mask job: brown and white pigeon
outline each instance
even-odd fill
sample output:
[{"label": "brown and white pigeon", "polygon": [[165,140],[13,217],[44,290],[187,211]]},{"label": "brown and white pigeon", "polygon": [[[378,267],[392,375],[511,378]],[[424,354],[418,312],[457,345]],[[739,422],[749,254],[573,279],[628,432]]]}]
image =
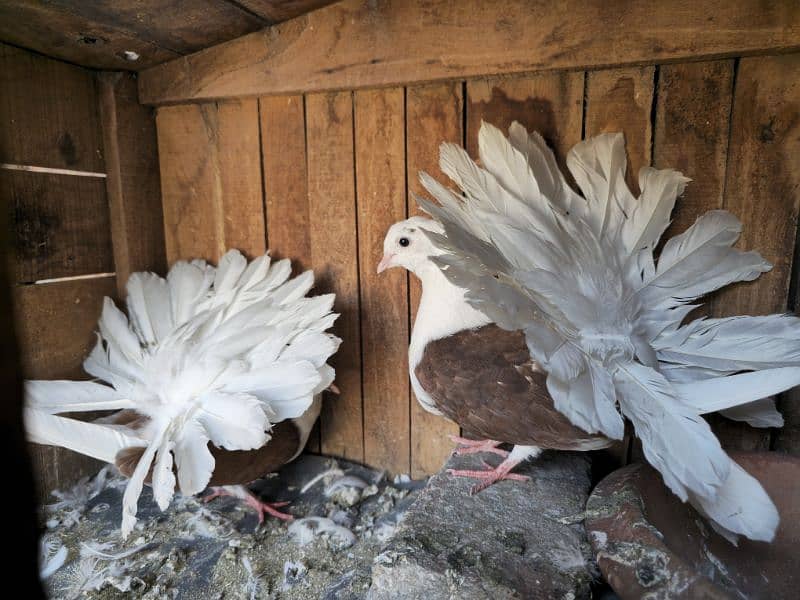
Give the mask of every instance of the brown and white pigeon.
[{"label": "brown and white pigeon", "polygon": [[567,164],[584,197],[571,190],[543,139],[514,122],[508,138],[487,123],[479,130],[480,167],[459,147],[448,143],[441,146],[441,168],[459,187],[463,196],[421,173],[422,184],[439,202],[417,201],[437,221],[416,217],[393,225],[386,236],[380,269],[403,265],[421,279],[423,291],[409,349],[412,386],[423,406],[444,414],[473,434],[488,439],[464,451],[493,449],[503,441],[515,446],[499,467],[455,473],[482,479],[479,489],[501,479],[518,478],[511,469],[546,448],[584,450],[603,447],[622,438],[627,418],[641,441],[645,457],[660,472],[668,488],[710,518],[716,529],[733,540],[738,533],[756,540],[772,540],[779,521],[778,511],[759,483],[727,456],[701,414],[717,411],[759,427],[783,425],[770,396],[800,383],[800,319],[790,316],[705,318],[683,323],[698,298],[730,283],[754,279],[771,267],[757,252],[743,252],[732,247],[742,230],[739,221],[727,211],[711,211],[653,253],[688,180],[676,171],[645,168],[639,172],[641,196],[635,199],[625,183],[626,161],[622,134],[605,134],[577,144],[568,155]]},{"label": "brown and white pigeon", "polygon": [[[95,381],[27,381],[25,423],[30,441],[61,446],[116,465],[130,478],[123,497],[122,534],[127,537],[136,522],[137,502],[145,481],[152,484],[154,498],[162,511],[168,507],[177,486],[183,494],[197,494],[210,485],[243,485],[269,473],[298,456],[320,411],[319,394],[333,383],[334,371],[326,362],[336,351],[341,340],[327,332],[338,315],[332,313],[333,294],[306,297],[315,280],[310,270],[290,280],[291,265],[287,259],[271,264],[268,254],[249,262],[237,251],[229,251],[215,268],[202,260],[176,262],[165,279],[151,273],[133,273],[127,283],[128,318],[106,297],[100,321],[97,345],[83,364]],[[240,497],[262,512],[289,519],[269,504],[259,502],[240,487],[217,490],[213,495],[231,494]],[[61,414],[115,410],[111,415],[86,423]]]}]

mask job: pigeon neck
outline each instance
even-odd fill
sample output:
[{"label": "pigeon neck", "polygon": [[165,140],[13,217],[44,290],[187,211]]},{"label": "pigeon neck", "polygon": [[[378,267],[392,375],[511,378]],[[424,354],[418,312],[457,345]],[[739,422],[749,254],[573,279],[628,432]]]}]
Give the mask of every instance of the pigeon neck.
[{"label": "pigeon neck", "polygon": [[422,284],[422,295],[413,327],[409,352],[409,361],[412,372],[421,359],[424,348],[428,342],[448,336],[463,330],[485,325],[490,322],[486,316],[472,307],[465,299],[464,290],[452,284],[433,263],[428,262],[414,271]]}]

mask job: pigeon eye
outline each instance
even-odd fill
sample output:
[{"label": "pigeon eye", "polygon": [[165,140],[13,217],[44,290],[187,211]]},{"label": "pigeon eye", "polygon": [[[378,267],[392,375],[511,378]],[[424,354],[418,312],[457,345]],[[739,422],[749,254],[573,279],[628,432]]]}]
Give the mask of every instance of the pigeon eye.
[{"label": "pigeon eye", "polygon": [[410,240],[405,237],[401,237],[398,242],[401,247],[408,247],[410,244]]}]

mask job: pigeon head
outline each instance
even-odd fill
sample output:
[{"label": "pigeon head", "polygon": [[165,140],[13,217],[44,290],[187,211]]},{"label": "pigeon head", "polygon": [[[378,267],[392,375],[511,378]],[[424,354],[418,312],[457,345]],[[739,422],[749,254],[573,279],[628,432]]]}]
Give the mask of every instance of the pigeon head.
[{"label": "pigeon head", "polygon": [[437,222],[428,218],[416,216],[393,224],[389,229],[384,240],[384,255],[377,268],[378,273],[393,267],[403,267],[413,272],[429,262],[430,257],[441,254],[441,250],[435,247],[424,231],[443,233],[443,227]]}]

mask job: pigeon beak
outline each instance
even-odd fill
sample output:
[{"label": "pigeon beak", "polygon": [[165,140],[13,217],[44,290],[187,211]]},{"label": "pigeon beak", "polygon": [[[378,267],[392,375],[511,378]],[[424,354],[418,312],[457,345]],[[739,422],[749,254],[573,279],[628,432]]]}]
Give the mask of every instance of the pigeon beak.
[{"label": "pigeon beak", "polygon": [[377,268],[377,273],[379,274],[388,269],[392,267],[397,266],[392,262],[396,255],[392,254],[385,254],[379,264]]}]

